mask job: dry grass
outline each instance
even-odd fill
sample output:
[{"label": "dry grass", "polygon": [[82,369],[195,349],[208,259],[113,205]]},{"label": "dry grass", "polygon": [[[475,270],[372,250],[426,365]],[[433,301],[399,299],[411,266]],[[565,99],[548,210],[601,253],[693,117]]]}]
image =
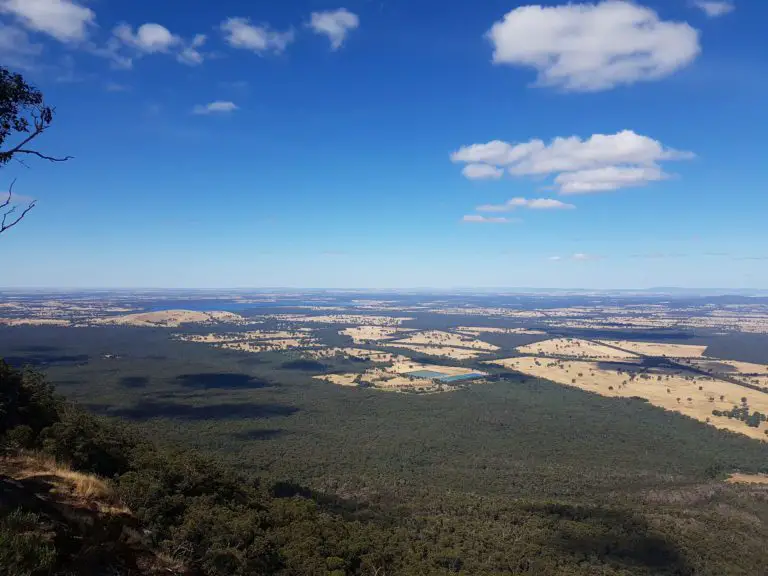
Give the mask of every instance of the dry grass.
[{"label": "dry grass", "polygon": [[546,335],[546,332],[539,330],[520,328],[479,327],[466,327],[462,326],[455,329],[458,332],[475,336],[479,336],[484,333],[499,334],[530,335]]},{"label": "dry grass", "polygon": [[725,482],[732,483],[762,484],[768,484],[768,475],[757,475],[738,473],[733,473]]},{"label": "dry grass", "polygon": [[222,322],[231,323],[242,323],[246,322],[245,318],[236,314],[222,311],[202,312],[186,310],[167,310],[163,311],[142,313],[108,317],[93,320],[92,324],[123,325],[145,327],[178,327],[184,324],[194,323],[201,324],[213,324]]},{"label": "dry grass", "polygon": [[348,314],[344,314],[315,316],[296,314],[277,314],[268,316],[266,318],[290,322],[316,323],[337,324],[347,324],[361,326],[389,326],[396,327],[406,321],[415,319],[410,317],[375,316]]},{"label": "dry grass", "polygon": [[381,341],[390,339],[395,337],[401,332],[406,331],[403,329],[380,326],[357,326],[344,329],[338,333],[351,337],[356,344],[372,341]]},{"label": "dry grass", "polygon": [[6,318],[0,318],[0,325],[13,326],[22,326],[26,325],[33,326],[69,326],[70,322],[66,320],[58,319],[34,318],[14,318],[10,319]]},{"label": "dry grass", "polygon": [[519,353],[540,356],[559,356],[593,360],[622,360],[636,358],[636,355],[630,352],[625,352],[606,346],[586,340],[571,338],[557,338],[534,343],[516,348]]},{"label": "dry grass", "polygon": [[463,335],[459,334],[435,330],[419,332],[394,342],[391,344],[406,345],[411,345],[433,347],[467,348],[469,349],[490,352],[496,351],[500,348],[492,344]]},{"label": "dry grass", "polygon": [[550,380],[560,384],[571,386],[610,397],[639,397],[647,399],[653,405],[683,414],[721,429],[726,429],[764,441],[768,439],[765,433],[768,426],[765,422],[756,428],[750,427],[740,420],[713,416],[712,410],[728,411],[742,403],[742,397],[746,399],[751,412],[758,411],[768,414],[768,394],[711,377],[688,373],[673,372],[665,369],[643,369],[624,364],[609,367],[605,363],[572,360],[559,360],[541,357],[516,357],[492,362],[525,374]]},{"label": "dry grass", "polygon": [[675,358],[698,358],[702,356],[706,350],[707,346],[677,344],[646,342],[641,342],[621,340],[620,341],[602,340],[600,342],[642,355]]},{"label": "dry grass", "polygon": [[76,471],[48,456],[35,453],[25,453],[19,455],[0,459],[0,473],[18,481],[31,480],[45,481],[50,487],[49,495],[57,501],[76,507],[94,509],[107,514],[129,514],[130,512],[120,501],[112,486],[106,481],[94,475]]},{"label": "dry grass", "polygon": [[444,346],[433,346],[397,343],[388,343],[388,346],[403,348],[415,352],[421,353],[427,355],[447,358],[455,360],[464,360],[473,359],[486,353],[485,352],[463,348],[459,348]]}]

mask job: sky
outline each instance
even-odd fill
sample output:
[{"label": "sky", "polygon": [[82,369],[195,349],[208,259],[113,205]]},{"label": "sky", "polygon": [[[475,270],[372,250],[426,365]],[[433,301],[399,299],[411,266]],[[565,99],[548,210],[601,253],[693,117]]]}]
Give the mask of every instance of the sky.
[{"label": "sky", "polygon": [[604,1],[595,3],[434,0],[297,0],[278,2],[231,0],[0,0],[0,62],[40,88],[57,113],[52,127],[35,142],[39,151],[75,157],[66,163],[11,163],[0,171],[0,190],[15,180],[16,198],[38,200],[23,222],[0,236],[0,287],[298,287],[351,288],[464,287],[641,288],[660,286],[768,289],[768,202],[765,128],[768,124],[768,37],[764,33],[768,4],[762,0],[709,1],[681,0]]}]

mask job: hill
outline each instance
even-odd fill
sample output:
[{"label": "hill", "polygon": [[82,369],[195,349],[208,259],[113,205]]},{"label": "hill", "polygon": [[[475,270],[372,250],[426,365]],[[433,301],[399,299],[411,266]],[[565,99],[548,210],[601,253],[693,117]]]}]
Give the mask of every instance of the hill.
[{"label": "hill", "polygon": [[511,497],[480,496],[452,491],[427,491],[409,501],[364,502],[318,493],[289,482],[266,482],[239,474],[214,459],[193,452],[160,449],[130,425],[96,417],[54,395],[52,387],[38,373],[21,372],[0,363],[0,436],[4,449],[0,464],[0,563],[10,575],[63,573],[353,575],[382,574],[585,574],[758,574],[765,564],[764,540],[768,535],[768,489],[764,486],[731,485],[716,481],[647,490],[620,504],[607,497],[603,503],[544,501]]}]

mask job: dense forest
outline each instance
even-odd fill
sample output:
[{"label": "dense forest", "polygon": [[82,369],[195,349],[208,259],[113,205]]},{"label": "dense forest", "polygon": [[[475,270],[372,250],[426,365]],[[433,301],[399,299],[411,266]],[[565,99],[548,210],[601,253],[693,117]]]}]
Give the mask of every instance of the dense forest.
[{"label": "dense forest", "polygon": [[[212,457],[191,451],[158,447],[134,424],[98,417],[55,395],[53,388],[39,372],[16,370],[3,363],[0,367],[0,436],[4,450],[0,470],[0,564],[8,574],[293,574],[297,575],[438,574],[760,574],[768,561],[764,545],[768,515],[768,489],[722,484],[724,470],[712,468],[709,480],[638,478],[629,492],[598,495],[551,499],[530,497],[531,489],[512,484],[483,493],[427,483],[415,487],[406,480],[367,497],[365,491],[321,491],[252,473],[242,474]],[[743,446],[761,446],[748,440]]]}]

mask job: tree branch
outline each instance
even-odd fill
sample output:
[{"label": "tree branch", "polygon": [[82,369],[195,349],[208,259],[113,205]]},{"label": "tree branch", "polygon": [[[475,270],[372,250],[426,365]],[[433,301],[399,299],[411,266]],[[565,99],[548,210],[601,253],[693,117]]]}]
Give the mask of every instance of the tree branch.
[{"label": "tree branch", "polygon": [[61,158],[48,156],[33,150],[19,149],[14,153],[23,154],[32,154],[46,160],[53,162],[64,162],[74,158],[72,156],[68,156]]},{"label": "tree branch", "polygon": [[0,208],[4,208],[10,204],[12,197],[14,184],[15,186],[16,179],[14,179],[9,187],[8,196],[4,203],[0,204]]},{"label": "tree branch", "polygon": [[[2,214],[2,221],[0,221],[0,234],[17,225],[36,205],[36,200],[33,200],[22,212],[18,217],[9,222],[7,218],[16,212],[17,206],[13,206]],[[4,208],[10,205],[13,195],[13,187],[16,181],[15,178],[9,188],[7,199],[0,205],[0,209]]]},{"label": "tree branch", "polygon": [[19,216],[12,221],[6,224],[7,218],[16,211],[16,205],[7,211],[3,215],[2,221],[0,224],[0,235],[4,232],[18,224],[36,205],[36,201],[32,201],[22,212]]}]

